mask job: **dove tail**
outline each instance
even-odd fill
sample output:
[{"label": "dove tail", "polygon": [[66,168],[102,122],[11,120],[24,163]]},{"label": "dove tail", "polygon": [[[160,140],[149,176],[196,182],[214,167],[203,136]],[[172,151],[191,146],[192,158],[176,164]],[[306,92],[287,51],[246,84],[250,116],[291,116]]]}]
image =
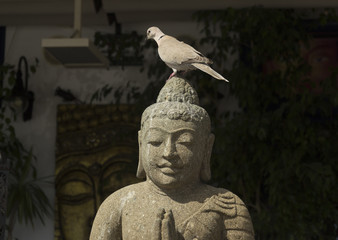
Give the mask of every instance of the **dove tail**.
[{"label": "dove tail", "polygon": [[216,79],[221,80],[225,80],[223,81],[230,82],[221,75],[214,70],[209,66],[205,64],[201,63],[194,63],[190,64],[202,71],[210,75]]}]

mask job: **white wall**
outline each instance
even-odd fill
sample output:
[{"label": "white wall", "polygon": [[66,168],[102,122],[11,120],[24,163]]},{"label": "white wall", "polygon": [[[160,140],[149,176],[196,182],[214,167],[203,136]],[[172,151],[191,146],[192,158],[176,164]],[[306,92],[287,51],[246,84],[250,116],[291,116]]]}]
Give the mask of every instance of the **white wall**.
[{"label": "white wall", "polygon": [[[41,39],[58,35],[69,37],[72,33],[72,28],[56,27],[58,26],[42,27],[35,26],[15,27],[7,26],[6,38],[5,63],[13,64],[17,64],[20,56],[26,56],[30,64],[34,64],[34,59],[38,58],[40,62],[36,73],[30,76],[29,81],[29,89],[35,93],[35,98],[32,121],[24,122],[19,118],[15,125],[18,136],[27,147],[33,147],[34,153],[37,157],[37,167],[39,176],[51,176],[54,174],[55,162],[54,152],[55,148],[56,126],[56,108],[58,104],[62,103],[62,100],[54,95],[55,88],[59,86],[65,89],[69,89],[80,99],[88,101],[95,90],[103,86],[108,83],[117,87],[124,86],[129,80],[133,86],[145,86],[148,80],[145,72],[140,74],[138,67],[126,67],[123,72],[120,67],[111,67],[110,70],[102,69],[68,69],[61,66],[51,65],[44,59],[41,47]],[[52,215],[52,218],[47,220],[44,226],[37,220],[34,230],[31,226],[17,225],[14,231],[14,237],[20,240],[50,240],[54,239],[54,219]],[[161,27],[169,33],[174,35],[187,34],[195,37],[198,33],[197,25],[193,23],[158,23],[157,25]],[[128,32],[132,30],[136,30],[140,33],[145,33],[146,29],[155,24],[143,23],[135,24],[123,25],[123,31]],[[89,27],[83,30],[82,36],[92,38],[95,31],[114,32],[113,27]],[[54,203],[54,186],[42,186],[53,205]]]}]

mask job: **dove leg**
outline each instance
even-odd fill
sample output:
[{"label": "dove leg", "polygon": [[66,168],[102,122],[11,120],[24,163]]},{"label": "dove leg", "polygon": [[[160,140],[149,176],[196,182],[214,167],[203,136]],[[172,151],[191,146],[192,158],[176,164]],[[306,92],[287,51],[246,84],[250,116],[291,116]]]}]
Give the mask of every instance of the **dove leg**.
[{"label": "dove leg", "polygon": [[168,80],[177,74],[177,69],[173,69],[173,71],[171,75],[169,76]]}]

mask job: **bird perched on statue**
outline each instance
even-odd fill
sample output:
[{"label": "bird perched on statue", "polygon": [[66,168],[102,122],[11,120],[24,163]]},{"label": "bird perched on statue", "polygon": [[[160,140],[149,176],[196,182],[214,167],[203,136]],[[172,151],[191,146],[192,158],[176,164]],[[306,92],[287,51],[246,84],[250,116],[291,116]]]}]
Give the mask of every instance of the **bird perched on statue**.
[{"label": "bird perched on statue", "polygon": [[150,27],[147,31],[147,39],[154,39],[158,46],[158,53],[162,61],[174,71],[169,77],[169,79],[175,75],[176,75],[178,71],[186,71],[198,69],[210,75],[216,79],[220,80],[229,81],[209,66],[213,62],[191,46],[171,36],[165,34],[157,27]]}]

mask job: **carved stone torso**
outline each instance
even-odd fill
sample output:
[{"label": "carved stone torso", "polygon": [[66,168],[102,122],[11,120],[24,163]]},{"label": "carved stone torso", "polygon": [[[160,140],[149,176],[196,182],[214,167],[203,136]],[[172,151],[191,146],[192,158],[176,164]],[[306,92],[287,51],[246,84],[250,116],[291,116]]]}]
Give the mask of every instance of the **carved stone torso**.
[{"label": "carved stone torso", "polygon": [[[102,235],[101,239],[112,239],[135,240],[144,239],[151,240],[152,232],[157,215],[161,209],[171,210],[179,236],[177,240],[184,239],[189,240],[196,239],[200,240],[227,239],[253,239],[252,227],[249,214],[241,200],[237,196],[226,190],[212,187],[204,184],[200,186],[197,191],[178,192],[173,195],[166,195],[159,191],[155,191],[148,182],[145,182],[137,184],[131,185],[120,190],[106,200],[110,205],[105,205],[99,210],[105,213],[109,213],[109,221],[118,223],[115,233],[111,238],[107,235]],[[102,224],[100,231],[104,232],[106,228],[110,228],[110,223]]]},{"label": "carved stone torso", "polygon": [[[143,190],[148,188],[146,184],[141,184],[134,187],[134,191],[132,187],[128,195],[127,193],[128,198],[124,199],[125,201],[122,212],[122,227],[123,239],[150,239],[150,233],[154,224],[157,212],[161,209],[172,210],[175,221],[175,225],[180,226],[184,231],[185,222],[199,210],[202,206],[207,197],[207,193],[202,195],[196,193],[189,197],[190,199],[184,199],[187,195],[181,194],[183,195],[178,197],[178,202],[168,196],[158,192],[149,192]],[[134,234],[130,232],[134,230]],[[202,238],[206,240],[210,238]]]}]

